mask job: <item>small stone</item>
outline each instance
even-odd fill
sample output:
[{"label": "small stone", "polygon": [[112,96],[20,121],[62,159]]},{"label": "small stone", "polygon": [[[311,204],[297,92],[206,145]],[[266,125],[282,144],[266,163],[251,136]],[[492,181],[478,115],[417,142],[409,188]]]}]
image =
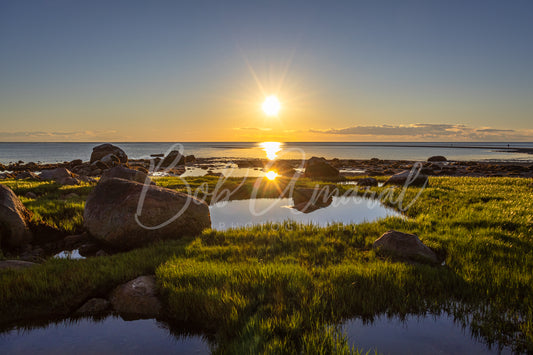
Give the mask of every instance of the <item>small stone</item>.
[{"label": "small stone", "polygon": [[157,290],[156,281],[154,276],[141,276],[137,278],[119,286],[112,292],[110,299],[114,309],[122,316],[130,319],[151,318],[156,317],[160,314],[162,307],[161,303],[157,297]]},{"label": "small stone", "polygon": [[79,308],[75,313],[81,315],[97,315],[106,312],[110,307],[110,303],[108,300],[101,298],[92,298]]}]

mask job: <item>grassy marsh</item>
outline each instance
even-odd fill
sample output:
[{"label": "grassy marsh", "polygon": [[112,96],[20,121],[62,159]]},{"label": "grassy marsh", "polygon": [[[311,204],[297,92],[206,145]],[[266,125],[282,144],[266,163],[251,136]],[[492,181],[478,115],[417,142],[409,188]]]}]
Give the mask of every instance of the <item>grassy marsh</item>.
[{"label": "grassy marsh", "polygon": [[[451,313],[461,322],[468,323],[472,332],[488,341],[508,345],[519,351],[533,351],[533,191],[530,180],[515,178],[456,178],[432,177],[428,186],[405,213],[408,219],[392,218],[350,226],[334,225],[323,228],[295,224],[290,222],[224,231],[205,230],[201,235],[175,242],[168,242],[121,254],[84,260],[48,260],[42,265],[23,271],[0,271],[0,323],[5,325],[17,319],[56,314],[65,317],[89,297],[104,295],[115,285],[139,275],[155,272],[168,310],[167,318],[174,321],[185,322],[212,335],[218,353],[238,352],[249,348],[254,353],[301,353],[355,353],[334,325],[352,317],[371,318],[379,314],[402,315],[445,311]],[[84,201],[92,186],[62,187],[50,183],[9,181],[7,185],[22,197],[30,190],[40,196],[34,200],[21,198],[35,217],[66,231],[80,229]],[[377,255],[371,249],[372,242],[389,228],[416,234],[445,260],[445,266],[436,267],[414,263],[407,263]],[[370,189],[377,195],[387,192],[385,204],[398,209],[394,202],[402,192],[409,203],[421,190],[417,188],[387,190],[383,187]],[[202,186],[212,192],[218,178],[187,178],[192,189]],[[159,178],[159,185],[185,191],[185,185],[177,178]],[[259,191],[262,197],[279,196],[279,186],[270,185]],[[237,189],[236,198],[246,198],[252,187],[252,179]],[[73,191],[80,196],[68,203],[58,198]],[[239,186],[240,179],[228,179],[225,186]],[[301,178],[299,186],[310,186],[315,183]],[[341,193],[352,186],[337,185]]]}]

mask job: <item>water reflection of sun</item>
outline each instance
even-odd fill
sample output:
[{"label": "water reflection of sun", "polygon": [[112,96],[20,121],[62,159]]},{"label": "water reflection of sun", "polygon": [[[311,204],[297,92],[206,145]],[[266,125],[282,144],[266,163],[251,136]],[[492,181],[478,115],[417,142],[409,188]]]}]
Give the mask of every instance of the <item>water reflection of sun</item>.
[{"label": "water reflection of sun", "polygon": [[263,142],[259,144],[266,153],[268,160],[272,160],[276,159],[277,155],[278,152],[281,151],[281,143],[279,142]]},{"label": "water reflection of sun", "polygon": [[272,180],[276,180],[274,179],[279,175],[274,171],[268,171],[265,175],[267,178],[268,179],[272,181]]}]

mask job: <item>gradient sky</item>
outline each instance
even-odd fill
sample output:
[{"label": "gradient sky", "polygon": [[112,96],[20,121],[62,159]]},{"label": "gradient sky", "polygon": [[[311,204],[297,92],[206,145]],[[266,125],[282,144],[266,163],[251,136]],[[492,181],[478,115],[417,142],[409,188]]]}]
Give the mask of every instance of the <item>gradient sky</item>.
[{"label": "gradient sky", "polygon": [[[0,141],[408,141],[533,141],[533,2],[527,0],[491,1],[322,1],[14,1],[0,0]],[[282,110],[277,118],[267,118],[260,108],[265,95],[276,94],[282,103]]]}]

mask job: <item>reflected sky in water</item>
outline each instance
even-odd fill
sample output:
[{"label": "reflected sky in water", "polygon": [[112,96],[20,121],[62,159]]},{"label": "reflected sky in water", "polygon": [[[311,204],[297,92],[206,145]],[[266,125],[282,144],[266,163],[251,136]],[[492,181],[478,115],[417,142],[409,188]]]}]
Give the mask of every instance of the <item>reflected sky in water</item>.
[{"label": "reflected sky in water", "polygon": [[302,223],[323,226],[337,222],[346,224],[359,223],[366,221],[370,222],[380,218],[391,216],[401,216],[401,214],[382,205],[378,201],[356,197],[334,197],[331,205],[309,213],[304,213],[292,208],[293,200],[289,198],[275,199],[237,200],[227,202],[221,202],[210,206],[212,228],[216,230],[222,230],[271,222],[281,222],[290,220]]},{"label": "reflected sky in water", "polygon": [[51,324],[42,328],[27,330],[15,330],[0,334],[0,354],[119,354],[210,354],[209,345],[199,336],[186,336],[178,338],[170,334],[165,327],[153,319],[128,321],[113,317],[109,317],[101,321],[96,322],[89,319],[81,319],[77,321],[63,321],[58,324]]}]

